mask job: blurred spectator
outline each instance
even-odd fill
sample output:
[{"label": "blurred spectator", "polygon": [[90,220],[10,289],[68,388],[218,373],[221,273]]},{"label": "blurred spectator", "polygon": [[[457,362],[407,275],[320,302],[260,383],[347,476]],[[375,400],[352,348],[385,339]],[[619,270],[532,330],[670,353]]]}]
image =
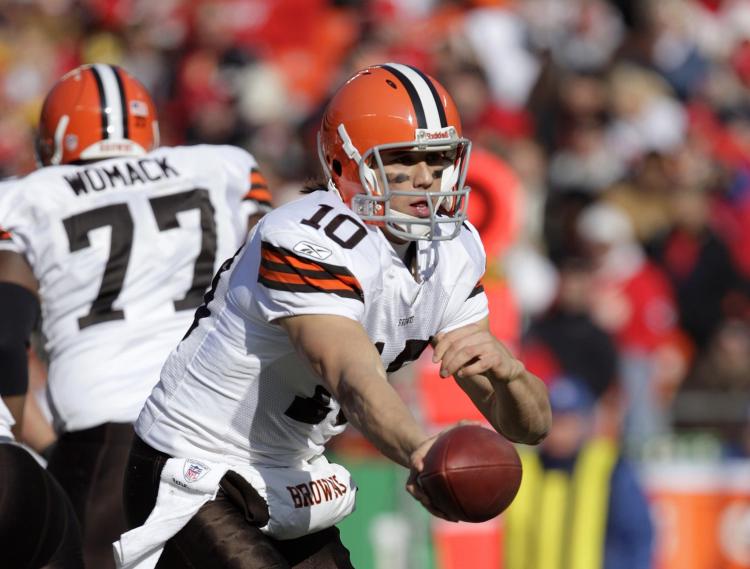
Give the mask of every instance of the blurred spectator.
[{"label": "blurred spectator", "polygon": [[677,311],[670,283],[661,269],[648,258],[635,238],[632,226],[627,216],[615,206],[604,203],[595,203],[582,212],[577,224],[578,234],[594,269],[590,298],[593,319],[615,338],[619,355],[619,372],[626,397],[626,413],[625,434],[627,441],[640,446],[648,437],[668,432],[667,407],[687,369],[687,357],[680,351],[682,347],[681,337],[677,324]]},{"label": "blurred spectator", "polygon": [[615,117],[609,128],[607,146],[616,156],[629,162],[649,151],[669,152],[676,149],[684,137],[687,125],[685,110],[671,95],[671,90],[667,83],[656,74],[645,69],[631,64],[620,63],[613,69],[609,81],[611,92],[612,107]]},{"label": "blurred spectator", "polygon": [[553,425],[548,436],[539,447],[538,453],[526,448],[521,451],[524,476],[518,495],[506,514],[506,569],[585,567],[593,569],[649,569],[652,565],[652,550],[654,531],[646,498],[634,469],[622,456],[615,441],[593,435],[595,398],[582,381],[569,377],[558,377],[553,381],[549,391],[553,415]]},{"label": "blurred spectator", "polygon": [[750,326],[747,321],[725,320],[719,327],[704,353],[700,356],[678,395],[673,408],[675,426],[684,431],[710,432],[724,442],[725,451],[729,454],[750,457],[750,431],[748,427],[748,410],[750,406]]},{"label": "blurred spectator", "polygon": [[732,302],[733,296],[744,297],[744,284],[734,265],[728,248],[711,227],[709,221],[709,197],[706,191],[699,188],[686,188],[673,194],[671,202],[675,225],[654,244],[653,256],[665,270],[675,289],[679,313],[680,326],[688,333],[699,350],[706,346],[726,315],[725,309],[736,305]]},{"label": "blurred spectator", "polygon": [[611,387],[617,378],[617,352],[611,337],[590,318],[592,292],[592,268],[586,260],[572,258],[566,260],[559,268],[559,281],[556,301],[545,314],[533,320],[523,340],[523,358],[528,368],[549,384],[555,376],[563,375],[575,376],[586,385],[594,397],[599,397]]}]

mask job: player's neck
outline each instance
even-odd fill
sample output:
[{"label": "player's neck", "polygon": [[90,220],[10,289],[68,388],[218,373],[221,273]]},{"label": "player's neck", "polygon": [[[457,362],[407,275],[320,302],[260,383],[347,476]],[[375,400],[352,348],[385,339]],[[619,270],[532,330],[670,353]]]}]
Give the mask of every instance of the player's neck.
[{"label": "player's neck", "polygon": [[417,278],[417,262],[416,264],[417,245],[415,241],[411,241],[397,242],[391,241],[391,245],[404,264],[410,271],[413,277]]}]

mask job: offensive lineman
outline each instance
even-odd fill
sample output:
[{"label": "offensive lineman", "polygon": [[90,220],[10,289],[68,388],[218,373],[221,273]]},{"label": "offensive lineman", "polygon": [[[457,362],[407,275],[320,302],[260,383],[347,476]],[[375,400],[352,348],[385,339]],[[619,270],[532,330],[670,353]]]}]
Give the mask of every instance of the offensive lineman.
[{"label": "offensive lineman", "polygon": [[242,149],[226,146],[158,148],[158,126],[154,105],[143,85],[119,67],[99,64],[80,67],[63,76],[47,95],[41,112],[37,152],[42,168],[9,185],[0,195],[0,311],[12,317],[1,319],[0,341],[0,368],[20,378],[26,378],[25,345],[31,325],[29,317],[41,303],[42,323],[49,359],[48,391],[59,437],[49,461],[49,469],[69,495],[83,530],[85,564],[96,569],[114,567],[111,544],[126,528],[122,504],[122,481],[132,437],[132,426],[170,350],[178,342],[218,268],[245,241],[250,217],[266,210],[270,197],[254,158]]},{"label": "offensive lineman", "polygon": [[434,438],[425,434],[387,380],[387,374],[414,360],[430,342],[444,377],[452,375],[494,427],[515,442],[536,443],[546,434],[551,416],[545,388],[487,329],[487,300],[479,281],[485,269],[484,252],[476,231],[464,220],[468,189],[464,185],[470,142],[462,137],[456,107],[442,86],[418,69],[390,63],[361,70],[336,93],[325,112],[319,136],[319,151],[328,184],[267,215],[255,228],[244,248],[222,266],[183,341],[172,352],[136,423],[137,432],[126,477],[126,510],[133,529],[114,546],[122,567],[189,567],[352,567],[335,525],[353,509],[356,487],[343,467],[328,463],[322,455],[326,441],[351,422],[389,458],[412,471],[406,488],[435,515],[440,515],[413,481]]}]

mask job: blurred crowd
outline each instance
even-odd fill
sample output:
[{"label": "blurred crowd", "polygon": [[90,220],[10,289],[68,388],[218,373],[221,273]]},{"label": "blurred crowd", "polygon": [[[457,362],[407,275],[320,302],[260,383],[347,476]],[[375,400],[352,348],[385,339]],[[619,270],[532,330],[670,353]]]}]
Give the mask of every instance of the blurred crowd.
[{"label": "blurred crowd", "polygon": [[509,169],[519,188],[513,245],[493,251],[492,275],[506,283],[516,299],[523,336],[519,346],[529,367],[549,382],[562,375],[583,380],[601,402],[600,429],[623,433],[629,452],[642,457],[658,442],[675,434],[708,433],[723,456],[750,456],[750,139],[750,0],[159,0],[3,0],[0,21],[0,177],[22,175],[35,168],[32,140],[43,95],[61,74],[82,62],[118,63],[142,81],[158,101],[163,144],[230,143],[249,149],[259,160],[278,203],[293,199],[302,185],[319,176],[314,132],[327,97],[352,71],[373,63],[395,61],[415,65],[439,79],[453,96],[463,117],[465,134]]}]

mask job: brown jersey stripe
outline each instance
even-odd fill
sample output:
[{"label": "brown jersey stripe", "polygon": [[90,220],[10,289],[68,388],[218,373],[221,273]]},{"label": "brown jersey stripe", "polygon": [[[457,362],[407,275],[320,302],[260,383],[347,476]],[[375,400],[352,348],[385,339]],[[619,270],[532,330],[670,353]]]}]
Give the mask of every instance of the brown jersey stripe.
[{"label": "brown jersey stripe", "polygon": [[324,272],[308,271],[287,266],[280,266],[277,264],[272,264],[262,261],[259,273],[266,277],[281,280],[285,282],[293,282],[297,283],[308,282],[313,283],[323,288],[336,288],[347,287],[361,294],[361,288],[356,278],[342,275],[334,275]]},{"label": "brown jersey stripe", "polygon": [[479,294],[484,292],[484,287],[480,280],[475,286],[468,297],[467,300]]},{"label": "brown jersey stripe", "polygon": [[261,258],[260,266],[270,270],[285,273],[302,275],[317,279],[328,280],[334,279],[349,282],[356,283],[356,277],[345,275],[335,275],[323,270],[313,270],[305,269],[283,263],[272,261],[266,258]]},{"label": "brown jersey stripe", "polygon": [[363,301],[359,294],[350,289],[340,290],[328,290],[324,291],[312,286],[305,284],[300,285],[268,280],[261,276],[259,276],[258,281],[259,282],[268,288],[290,292],[317,293],[324,292],[336,295],[337,296]]},{"label": "brown jersey stripe", "polygon": [[335,278],[329,279],[319,279],[304,275],[274,271],[261,267],[258,274],[262,276],[267,280],[289,284],[306,284],[314,287],[324,292],[329,292],[335,290],[354,290],[350,284],[341,281]]}]

